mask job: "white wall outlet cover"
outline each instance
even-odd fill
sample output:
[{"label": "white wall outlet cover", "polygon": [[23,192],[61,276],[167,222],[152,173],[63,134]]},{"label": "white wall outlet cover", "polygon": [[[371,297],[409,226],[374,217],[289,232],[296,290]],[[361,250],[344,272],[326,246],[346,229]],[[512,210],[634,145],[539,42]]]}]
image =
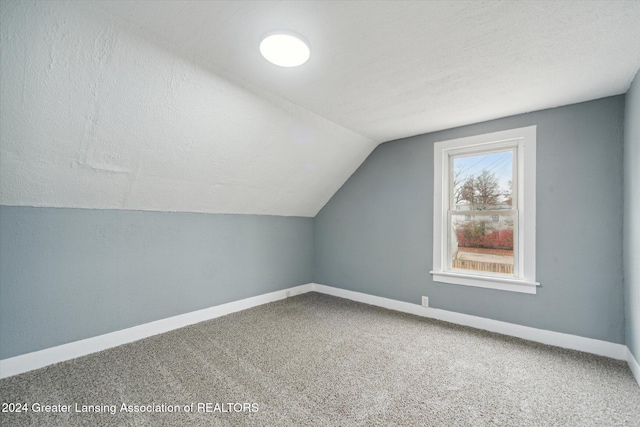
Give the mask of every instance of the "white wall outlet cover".
[{"label": "white wall outlet cover", "polygon": [[429,306],[429,298],[425,296],[422,296],[422,306],[427,307]]}]

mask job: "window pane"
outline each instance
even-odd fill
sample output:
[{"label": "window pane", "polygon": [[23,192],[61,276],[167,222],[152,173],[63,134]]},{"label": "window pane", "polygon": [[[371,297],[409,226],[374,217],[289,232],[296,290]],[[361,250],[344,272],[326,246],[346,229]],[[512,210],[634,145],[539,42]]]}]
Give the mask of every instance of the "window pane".
[{"label": "window pane", "polygon": [[498,273],[514,275],[514,218],[512,214],[499,215],[498,221],[494,221],[492,215],[473,215],[471,220],[467,220],[465,214],[451,214],[451,268],[456,269],[469,270],[475,272]]},{"label": "window pane", "polygon": [[453,178],[452,193],[450,198],[454,210],[507,210],[512,208],[513,159],[513,151],[507,151],[465,156],[456,156],[452,158]]}]

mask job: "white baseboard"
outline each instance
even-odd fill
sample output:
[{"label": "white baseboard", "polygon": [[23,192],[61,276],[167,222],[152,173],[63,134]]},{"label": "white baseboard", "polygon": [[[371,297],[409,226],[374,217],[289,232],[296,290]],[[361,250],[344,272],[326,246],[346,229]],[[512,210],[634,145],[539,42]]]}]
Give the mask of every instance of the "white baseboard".
[{"label": "white baseboard", "polygon": [[306,284],[220,305],[159,320],[129,328],[29,353],[6,359],[0,360],[0,378],[4,378],[89,354],[131,342],[211,319],[296,295],[312,291],[313,284]]},{"label": "white baseboard", "polygon": [[640,384],[640,366],[638,362],[629,348],[627,348],[627,362],[635,378],[639,386]]},{"label": "white baseboard", "polygon": [[179,328],[289,297],[313,291],[402,312],[449,322],[525,339],[554,346],[576,350],[626,361],[640,386],[640,366],[630,351],[625,345],[535,328],[439,309],[424,307],[420,305],[314,283],[302,285],[208,308],[144,324],[118,331],[58,346],[6,359],[0,361],[0,378],[4,378],[138,340]]},{"label": "white baseboard", "polygon": [[342,289],[318,284],[313,284],[314,291],[407,313],[440,320],[521,338],[549,345],[586,352],[619,360],[627,360],[627,347],[622,344],[613,343],[569,334],[534,328],[491,319],[438,309],[425,307],[419,305]]},{"label": "white baseboard", "polygon": [[420,305],[333,287],[313,283],[313,291],[402,312],[472,327],[563,348],[576,350],[620,360],[626,361],[640,387],[640,365],[626,345],[619,344],[563,333],[529,327],[450,311],[426,307]]}]

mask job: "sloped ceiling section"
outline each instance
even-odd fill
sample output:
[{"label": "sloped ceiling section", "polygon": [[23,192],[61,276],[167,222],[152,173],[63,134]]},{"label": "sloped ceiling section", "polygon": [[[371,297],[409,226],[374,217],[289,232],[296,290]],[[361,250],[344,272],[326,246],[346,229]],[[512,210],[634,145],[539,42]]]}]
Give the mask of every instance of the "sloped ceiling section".
[{"label": "sloped ceiling section", "polygon": [[282,99],[276,104],[234,84],[216,74],[147,41],[113,22],[88,15],[79,2],[27,1],[1,1],[1,87],[0,204],[17,205],[305,216],[313,217],[377,145],[369,139]]},{"label": "sloped ceiling section", "polygon": [[[492,119],[625,93],[640,65],[640,1],[421,1],[109,1],[1,0],[0,204],[202,212],[314,216],[380,142]],[[262,35],[277,28],[300,32],[311,44],[311,60],[301,67],[287,70],[267,63],[257,51]]]}]

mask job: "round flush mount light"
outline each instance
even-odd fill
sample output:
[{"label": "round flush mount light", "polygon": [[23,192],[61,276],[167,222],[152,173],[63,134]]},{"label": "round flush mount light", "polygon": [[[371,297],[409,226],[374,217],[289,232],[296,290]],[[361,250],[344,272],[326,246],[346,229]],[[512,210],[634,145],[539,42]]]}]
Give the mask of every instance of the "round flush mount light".
[{"label": "round flush mount light", "polygon": [[307,62],[310,56],[310,50],[308,44],[299,36],[289,32],[274,32],[265,36],[260,44],[260,51],[263,57],[273,64],[283,67],[294,67],[299,66]]}]

